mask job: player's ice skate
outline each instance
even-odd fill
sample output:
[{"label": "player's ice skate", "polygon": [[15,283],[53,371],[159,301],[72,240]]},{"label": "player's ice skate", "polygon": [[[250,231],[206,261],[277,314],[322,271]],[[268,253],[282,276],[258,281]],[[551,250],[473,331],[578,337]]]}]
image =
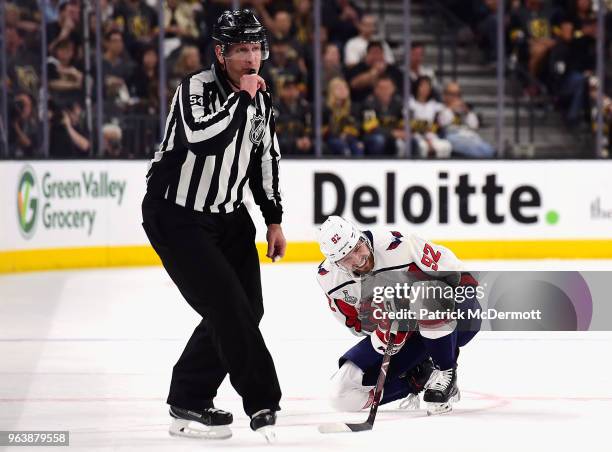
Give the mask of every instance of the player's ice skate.
[{"label": "player's ice skate", "polygon": [[407,397],[400,401],[399,408],[403,410],[418,410],[420,407],[420,399],[418,394],[414,394],[410,393]]},{"label": "player's ice skate", "polygon": [[276,422],[276,413],[269,409],[264,409],[257,412],[251,416],[250,426],[252,430],[262,434],[268,443],[275,443],[277,438],[276,437],[274,426]]},{"label": "player's ice skate", "polygon": [[412,389],[412,392],[399,403],[399,408],[403,410],[416,410],[420,409],[420,399],[419,395],[422,391],[436,369],[431,359],[429,357],[409,371],[404,377]]},{"label": "player's ice skate", "polygon": [[233,417],[231,413],[219,409],[213,408],[206,409],[200,412],[191,411],[172,406],[168,412],[173,419],[169,431],[170,435],[175,436],[197,439],[227,439],[232,436],[232,432],[228,425],[232,423]]},{"label": "player's ice skate", "polygon": [[456,366],[450,369],[444,370],[435,369],[426,385],[423,399],[427,404],[427,415],[437,415],[447,413],[452,411],[452,403],[460,401],[460,393],[456,383],[457,379]]}]

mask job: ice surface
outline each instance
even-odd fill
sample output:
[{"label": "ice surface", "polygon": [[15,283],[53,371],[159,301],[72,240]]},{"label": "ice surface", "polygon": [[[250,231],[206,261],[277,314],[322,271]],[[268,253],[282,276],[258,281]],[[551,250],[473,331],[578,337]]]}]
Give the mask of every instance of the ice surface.
[{"label": "ice surface", "polygon": [[[269,447],[261,436],[250,431],[238,397],[226,379],[220,391],[216,406],[234,411],[234,438],[216,442],[171,438],[167,432],[169,419],[165,400],[171,369],[198,320],[161,267],[19,274],[0,277],[0,430],[70,430],[71,451],[117,450],[180,451],[211,449],[238,450],[341,450],[476,451],[611,450],[607,441],[612,405],[612,332],[530,333],[482,332],[460,354],[459,383],[463,397],[451,415],[427,418],[425,411],[403,412],[394,404],[381,407],[373,432],[321,435],[316,428],[322,422],[363,421],[368,413],[336,413],[326,403],[328,379],[333,372],[339,355],[357,340],[332,317],[314,278],[316,264],[278,264],[262,266],[266,313],[261,327],[275,361],[284,395],[277,428],[278,444]],[[476,269],[612,269],[612,261],[573,261],[501,262],[469,262]]]}]

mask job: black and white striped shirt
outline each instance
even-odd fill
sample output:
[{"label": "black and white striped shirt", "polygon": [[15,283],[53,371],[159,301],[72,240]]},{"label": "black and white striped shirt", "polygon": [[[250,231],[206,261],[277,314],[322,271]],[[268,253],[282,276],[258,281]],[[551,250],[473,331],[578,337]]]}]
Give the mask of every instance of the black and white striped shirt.
[{"label": "black and white striped shirt", "polygon": [[147,195],[157,199],[163,198],[190,209],[207,213],[228,213],[242,205],[244,187],[247,181],[267,224],[280,223],[282,218],[282,209],[279,188],[279,166],[280,153],[275,130],[275,123],[270,94],[259,91],[253,100],[246,91],[233,92],[219,68],[214,65],[210,69],[198,72],[187,77],[182,81],[174,96],[166,123],[163,141],[150,163],[147,175]]}]

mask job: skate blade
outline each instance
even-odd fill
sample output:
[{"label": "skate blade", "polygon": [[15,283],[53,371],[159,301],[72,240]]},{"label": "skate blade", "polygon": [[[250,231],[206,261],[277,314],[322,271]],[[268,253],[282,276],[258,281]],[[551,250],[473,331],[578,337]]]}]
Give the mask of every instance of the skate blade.
[{"label": "skate blade", "polygon": [[181,419],[173,419],[169,429],[169,434],[172,436],[196,439],[203,439],[212,440],[227,439],[232,436],[232,431],[227,425],[217,426],[206,426],[197,422]]},{"label": "skate blade", "polygon": [[444,403],[440,403],[428,402],[427,407],[427,416],[438,415],[448,413],[452,411],[452,404],[456,402],[460,401],[460,392],[458,391],[455,395],[451,397],[448,401]]},{"label": "skate blade", "polygon": [[264,437],[269,444],[274,444],[277,440],[276,434],[275,430],[273,426],[268,425],[260,428],[255,431],[257,432],[264,436]]}]

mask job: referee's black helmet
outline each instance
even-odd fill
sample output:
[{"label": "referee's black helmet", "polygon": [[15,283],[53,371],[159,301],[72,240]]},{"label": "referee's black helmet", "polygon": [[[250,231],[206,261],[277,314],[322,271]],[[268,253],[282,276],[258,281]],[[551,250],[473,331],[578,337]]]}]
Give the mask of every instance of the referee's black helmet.
[{"label": "referee's black helmet", "polygon": [[248,9],[244,9],[233,11],[224,11],[218,19],[213,28],[212,38],[222,46],[222,51],[225,55],[228,45],[242,43],[261,43],[262,60],[266,60],[269,55],[269,47],[265,28],[253,13]]}]

